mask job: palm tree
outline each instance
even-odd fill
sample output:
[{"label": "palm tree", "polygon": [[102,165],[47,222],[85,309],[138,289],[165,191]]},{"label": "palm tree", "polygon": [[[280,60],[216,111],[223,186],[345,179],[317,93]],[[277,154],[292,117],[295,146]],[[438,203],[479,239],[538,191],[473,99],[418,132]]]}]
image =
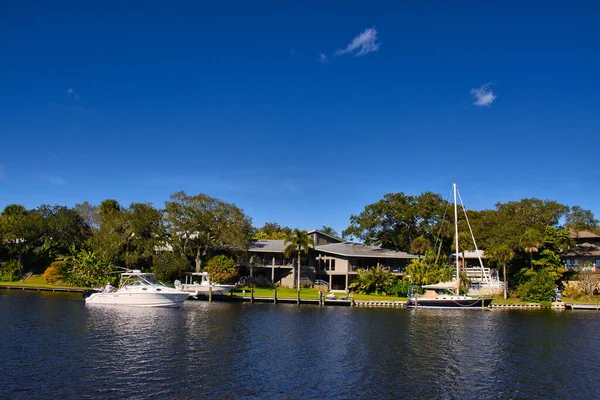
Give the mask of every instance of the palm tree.
[{"label": "palm tree", "polygon": [[539,251],[539,249],[543,243],[543,237],[541,233],[537,230],[533,228],[527,228],[521,238],[521,244],[524,250],[529,253],[530,257],[530,270],[532,267],[532,261],[533,253]]},{"label": "palm tree", "polygon": [[338,235],[337,233],[332,227],[323,225],[320,231],[326,234],[334,237],[338,237]]},{"label": "palm tree", "polygon": [[314,246],[314,241],[308,234],[306,230],[294,229],[284,240],[284,245],[286,245],[284,252],[285,257],[290,257],[296,250],[298,253],[298,273],[297,284],[298,296],[300,292],[300,276],[301,254],[303,249],[307,253],[308,253],[310,246]]},{"label": "palm tree", "polygon": [[514,258],[515,254],[513,250],[509,246],[505,244],[501,244],[486,250],[486,255],[492,260],[503,264],[504,288],[504,299],[506,300],[508,296],[507,291],[507,271],[506,264]]}]

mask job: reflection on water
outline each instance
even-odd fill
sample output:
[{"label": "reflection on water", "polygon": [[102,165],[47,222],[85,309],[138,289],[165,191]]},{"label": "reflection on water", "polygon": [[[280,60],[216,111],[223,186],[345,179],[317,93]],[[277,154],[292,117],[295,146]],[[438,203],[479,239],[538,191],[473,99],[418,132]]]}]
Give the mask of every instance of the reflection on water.
[{"label": "reflection on water", "polygon": [[597,361],[600,355],[599,319],[594,312],[436,310],[372,309],[286,305],[186,302],[181,309],[151,309],[84,305],[79,296],[59,294],[11,293],[0,291],[0,339],[4,384],[0,386],[0,398],[91,398],[106,397],[145,398],[424,398],[595,398],[600,387],[596,382],[600,371]]}]

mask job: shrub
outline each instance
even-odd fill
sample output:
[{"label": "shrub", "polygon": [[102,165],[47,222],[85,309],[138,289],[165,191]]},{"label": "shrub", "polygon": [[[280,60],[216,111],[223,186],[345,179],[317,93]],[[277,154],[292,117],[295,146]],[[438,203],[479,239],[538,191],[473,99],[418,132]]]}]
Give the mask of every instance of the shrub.
[{"label": "shrub", "polygon": [[406,297],[408,293],[410,290],[410,282],[406,280],[398,280],[395,284],[391,286],[388,292],[391,296],[400,297]]},{"label": "shrub", "polygon": [[534,273],[529,280],[521,284],[517,289],[517,293],[520,298],[525,301],[536,302],[551,301],[556,285],[553,276],[545,270],[541,270],[541,271]]},{"label": "shrub", "polygon": [[65,266],[65,261],[54,261],[45,271],[42,276],[45,281],[50,284],[55,284],[59,282],[63,277],[63,273]]},{"label": "shrub", "polygon": [[0,281],[13,281],[17,279],[22,271],[22,267],[17,260],[10,260],[3,264],[5,265],[0,266]]},{"label": "shrub", "polygon": [[156,274],[157,280],[165,282],[171,282],[180,277],[186,272],[191,270],[191,263],[184,257],[174,252],[162,252],[153,257],[152,264],[152,271]]},{"label": "shrub", "polygon": [[368,269],[359,269],[357,272],[357,277],[350,286],[350,288],[358,293],[362,293],[367,294],[374,293],[378,295],[387,295],[394,284],[396,283],[397,277],[388,270],[384,269],[380,266]]},{"label": "shrub", "polygon": [[205,268],[205,271],[209,273],[212,283],[229,284],[236,283],[239,279],[239,272],[236,264],[234,260],[224,255],[219,255],[210,259]]}]

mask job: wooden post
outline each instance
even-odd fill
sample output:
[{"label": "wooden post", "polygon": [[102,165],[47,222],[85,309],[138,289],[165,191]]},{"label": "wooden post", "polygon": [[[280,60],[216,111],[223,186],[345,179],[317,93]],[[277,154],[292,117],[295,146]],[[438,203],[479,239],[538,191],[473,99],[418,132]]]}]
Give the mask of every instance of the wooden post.
[{"label": "wooden post", "polygon": [[297,296],[297,304],[300,304],[300,290],[298,287]]},{"label": "wooden post", "polygon": [[252,286],[251,289],[251,303],[255,302],[254,301],[254,286]]},{"label": "wooden post", "polygon": [[212,302],[212,288],[213,290],[212,286],[209,286],[209,302]]},{"label": "wooden post", "polygon": [[274,290],[274,304],[278,303],[277,302],[277,287],[275,287]]}]

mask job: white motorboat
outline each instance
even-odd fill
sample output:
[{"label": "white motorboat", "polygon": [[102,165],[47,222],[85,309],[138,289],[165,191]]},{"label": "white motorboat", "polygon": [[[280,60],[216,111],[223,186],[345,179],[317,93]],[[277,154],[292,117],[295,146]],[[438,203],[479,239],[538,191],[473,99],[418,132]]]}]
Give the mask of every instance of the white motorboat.
[{"label": "white motorboat", "polygon": [[211,281],[208,272],[188,272],[185,277],[185,283],[176,282],[175,287],[189,293],[193,296],[204,295],[204,296],[209,295],[212,290],[212,294],[219,295],[225,294],[233,289],[236,285],[224,284],[216,284]]},{"label": "white motorboat", "polygon": [[157,281],[154,273],[143,273],[139,270],[130,270],[121,274],[119,287],[115,290],[109,285],[100,292],[94,293],[85,299],[85,304],[120,305],[140,307],[180,307],[190,294],[179,289],[175,288],[170,288]]}]

